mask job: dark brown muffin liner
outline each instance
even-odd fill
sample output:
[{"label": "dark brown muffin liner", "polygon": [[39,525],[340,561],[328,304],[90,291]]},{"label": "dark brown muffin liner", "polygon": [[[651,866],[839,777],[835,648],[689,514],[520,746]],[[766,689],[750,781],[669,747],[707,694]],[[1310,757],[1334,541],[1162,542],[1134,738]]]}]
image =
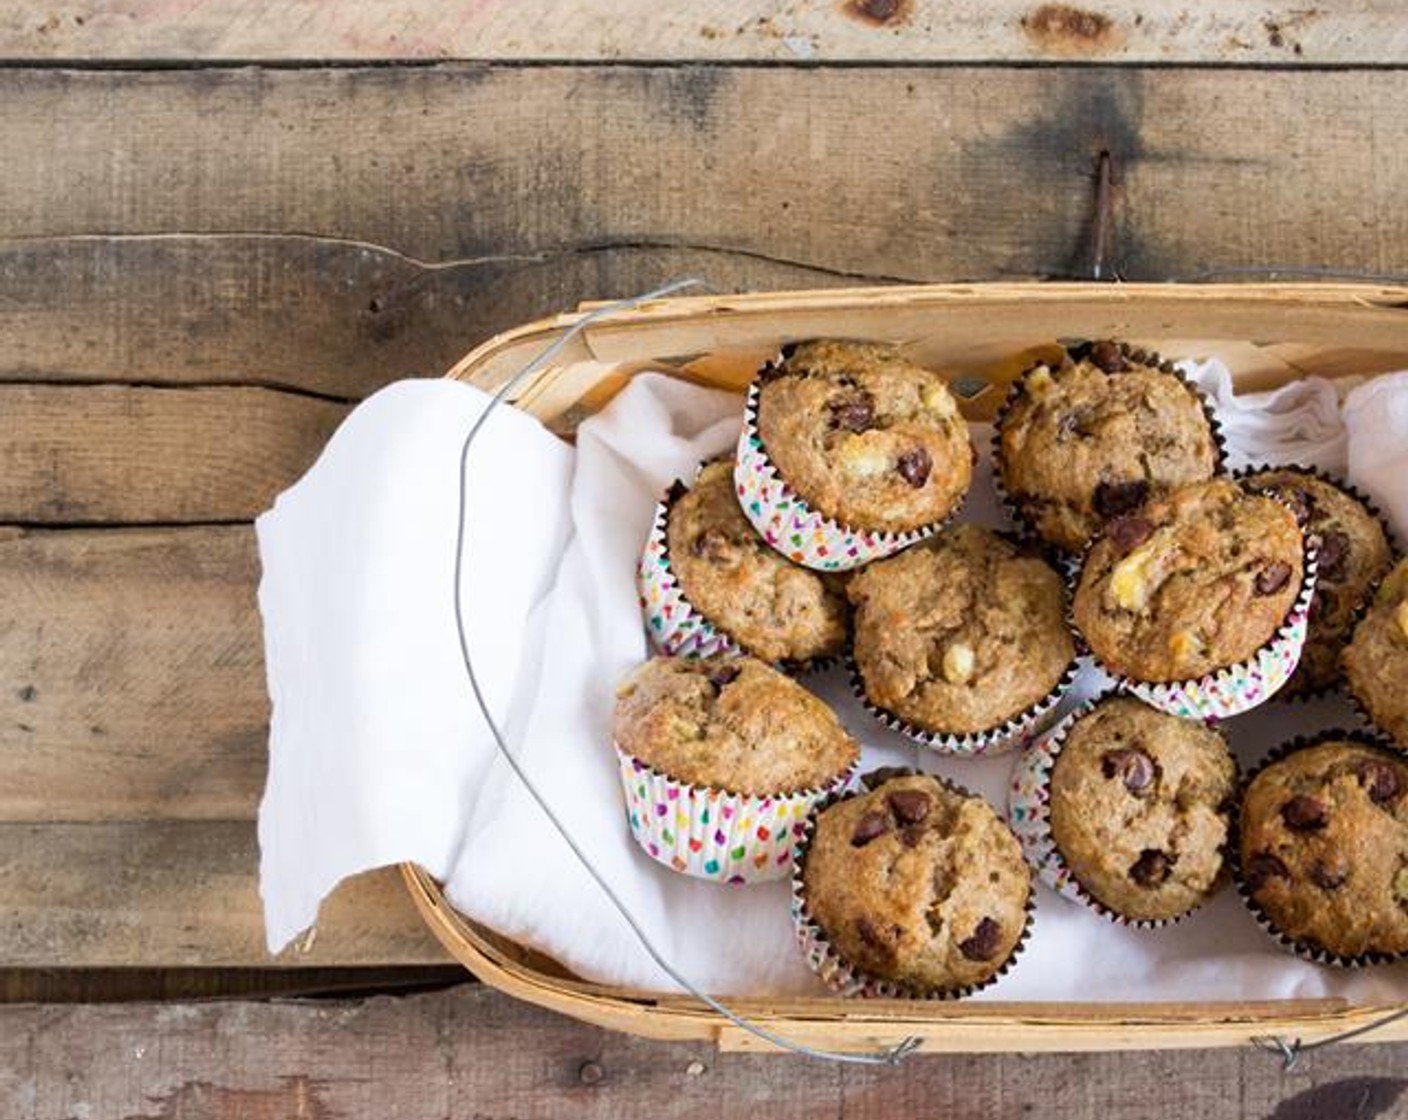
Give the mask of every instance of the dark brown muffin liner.
[{"label": "dark brown muffin liner", "polygon": [[[664,655],[697,658],[733,653],[749,653],[746,647],[723,626],[713,621],[690,602],[670,561],[667,527],[670,509],[690,488],[678,478],[666,491],[658,503],[650,532],[637,568],[637,592],[642,614],[652,645]],[[840,663],[840,654],[800,660],[786,659],[773,663],[781,671],[795,676],[830,668]]]},{"label": "dark brown muffin liner", "polygon": [[1078,655],[1068,663],[1054,688],[1038,701],[994,727],[971,733],[936,732],[925,729],[874,703],[867,695],[863,678],[852,649],[845,658],[851,691],[868,713],[883,726],[904,736],[919,745],[941,754],[963,757],[977,757],[997,755],[1017,748],[1043,732],[1051,724],[1060,703],[1074,682],[1080,668]]},{"label": "dark brown muffin liner", "polygon": [[1230,842],[1230,862],[1238,895],[1261,929],[1286,951],[1312,963],[1350,969],[1408,961],[1408,950],[1398,954],[1373,951],[1353,956],[1335,953],[1315,943],[1296,940],[1282,931],[1256,901],[1247,884],[1241,857],[1241,804],[1249,787],[1264,770],[1300,751],[1332,741],[1343,741],[1384,751],[1397,761],[1402,762],[1402,752],[1396,750],[1390,742],[1373,733],[1360,729],[1334,728],[1296,737],[1271,750],[1243,779],[1239,799],[1239,808]]},{"label": "dark brown muffin liner", "polygon": [[[1312,478],[1334,487],[1361,505],[1381,526],[1390,550],[1391,564],[1397,562],[1401,555],[1396,536],[1386,517],[1373,499],[1340,476],[1317,467],[1297,463],[1280,465],[1264,463],[1258,465],[1243,467],[1232,473],[1231,477],[1246,485],[1254,475],[1266,472],[1289,472]],[[1278,693],[1277,699],[1292,703],[1303,702],[1341,692],[1348,693],[1347,683],[1342,672],[1336,680],[1319,686],[1290,688],[1295,683],[1294,679]],[[1373,596],[1372,586],[1354,607],[1349,630],[1351,636]]]},{"label": "dark brown muffin liner", "polygon": [[[1136,696],[1149,705],[1174,716],[1211,722],[1243,714],[1265,702],[1285,685],[1297,666],[1307,633],[1309,604],[1315,589],[1317,570],[1317,553],[1311,540],[1302,533],[1302,577],[1300,590],[1271,638],[1248,658],[1197,678],[1166,682],[1146,682],[1114,671],[1097,656],[1075,619],[1075,593],[1068,598],[1068,622],[1080,645],[1121,690]],[[1097,536],[1087,547],[1080,564],[1082,574],[1094,545],[1102,538]],[[1289,507],[1288,503],[1273,495],[1267,495]]]},{"label": "dark brown muffin liner", "polygon": [[[944,518],[904,532],[864,530],[827,516],[811,507],[783,478],[767,453],[757,426],[757,406],[761,380],[755,379],[747,393],[743,428],[738,441],[734,472],[735,490],[746,517],[767,543],[792,561],[817,570],[844,571],[889,556],[937,532],[960,512],[966,500],[966,491]],[[771,362],[763,372],[775,367]]]},{"label": "dark brown muffin liner", "polygon": [[[1036,525],[1005,488],[1002,469],[1001,436],[1010,410],[1025,392],[1027,378],[1039,367],[1053,368],[1051,362],[1038,362],[1027,369],[1009,385],[1008,393],[995,415],[991,449],[991,460],[993,485],[1004,511],[1023,534],[1045,541]],[[1127,359],[1175,376],[1198,403],[1208,424],[1215,451],[1214,477],[1225,473],[1227,457],[1226,436],[1210,399],[1173,360],[1164,360],[1158,353],[1133,347],[1126,343],[1115,343]],[[1071,550],[1050,542],[1045,542],[1061,556],[1066,567],[1074,566],[1078,570],[1085,549]],[[1064,345],[1070,360],[1080,360],[1075,353],[1081,345]]]},{"label": "dark brown muffin liner", "polygon": [[1104,691],[1074,709],[1025,750],[1014,771],[1009,788],[1008,822],[1022,845],[1024,854],[1040,881],[1065,898],[1078,902],[1116,924],[1139,930],[1159,929],[1179,923],[1196,912],[1220,890],[1230,872],[1234,813],[1229,820],[1229,835],[1224,847],[1224,876],[1209,894],[1181,914],[1167,918],[1132,918],[1110,907],[1094,896],[1077,877],[1056,845],[1050,820],[1050,783],[1056,761],[1072,728],[1102,702],[1123,694],[1116,687]]},{"label": "dark brown muffin liner", "polygon": [[[865,791],[851,787],[822,798],[813,805],[802,825],[793,853],[791,910],[797,942],[810,967],[829,988],[846,998],[882,998],[939,1001],[958,1000],[992,986],[1010,971],[1029,941],[1035,913],[1035,891],[1033,882],[1029,884],[1023,929],[1012,951],[995,972],[979,983],[931,991],[874,976],[845,960],[807,908],[803,875],[806,856],[814,837],[817,818],[826,808]],[[908,768],[886,768],[861,777],[867,791],[890,777],[921,775],[932,778],[946,789],[963,797],[978,797],[964,787],[940,776]],[[873,785],[867,779],[873,776],[877,778]]]}]

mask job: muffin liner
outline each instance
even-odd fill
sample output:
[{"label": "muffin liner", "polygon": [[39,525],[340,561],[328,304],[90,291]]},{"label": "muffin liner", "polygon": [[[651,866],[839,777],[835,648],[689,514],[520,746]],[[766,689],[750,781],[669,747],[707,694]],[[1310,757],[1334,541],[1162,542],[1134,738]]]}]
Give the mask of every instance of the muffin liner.
[{"label": "muffin liner", "polygon": [[738,442],[734,473],[735,487],[744,514],[770,545],[795,562],[816,570],[837,571],[849,570],[896,553],[933,534],[958,513],[965,501],[961,498],[945,518],[903,533],[856,529],[814,510],[785,482],[767,454],[757,427],[758,382],[748,390],[743,429]]},{"label": "muffin liner", "polygon": [[[1302,464],[1262,464],[1241,468],[1231,474],[1233,478],[1245,484],[1253,475],[1271,471],[1293,473],[1312,478],[1334,487],[1357,502],[1380,524],[1389,547],[1392,561],[1396,562],[1401,554],[1394,532],[1385,515],[1373,500],[1342,477],[1315,467]],[[1320,686],[1298,688],[1293,692],[1282,691],[1276,699],[1292,703],[1303,702],[1340,692],[1350,693],[1343,672],[1332,682]],[[1354,608],[1349,632],[1351,635],[1372,599],[1372,588]]]},{"label": "muffin liner", "polygon": [[[1055,764],[1072,726],[1106,699],[1120,694],[1119,689],[1108,689],[1072,710],[1053,728],[1030,745],[1018,760],[1009,787],[1008,820],[1039,880],[1066,899],[1080,903],[1116,924],[1142,930],[1162,928],[1178,923],[1201,908],[1206,898],[1178,916],[1160,919],[1138,919],[1125,916],[1103,903],[1086,889],[1075,876],[1057,847],[1051,827],[1050,808],[1050,783]],[[1232,858],[1230,851],[1224,857],[1224,865],[1230,869]],[[1229,846],[1234,832],[1229,828]]]},{"label": "muffin liner", "polygon": [[636,842],[651,858],[680,873],[720,883],[753,884],[785,878],[790,874],[795,847],[809,809],[820,799],[843,790],[854,775],[858,762],[823,786],[798,792],[765,796],[732,793],[673,779],[617,746],[616,750],[629,825]]},{"label": "muffin liner", "polygon": [[1073,683],[1079,671],[1079,657],[1072,659],[1051,691],[1032,705],[998,725],[978,732],[965,733],[929,731],[878,705],[867,696],[862,675],[852,653],[846,660],[851,691],[868,713],[886,728],[899,733],[919,745],[944,755],[975,757],[998,755],[1024,745],[1051,725],[1059,704]]},{"label": "muffin liner", "polygon": [[[1009,385],[1008,393],[995,415],[991,449],[992,478],[995,491],[1009,519],[1024,535],[1040,540],[1045,540],[1004,486],[1001,468],[1001,435],[1009,412],[1024,392],[1026,379],[1039,366],[1051,367],[1051,363],[1041,362],[1030,367]],[[1210,399],[1175,362],[1164,360],[1157,353],[1134,348],[1121,341],[1118,346],[1127,359],[1140,354],[1143,359],[1139,364],[1147,365],[1176,377],[1198,402],[1208,423],[1215,451],[1214,477],[1224,473],[1227,459],[1226,436]],[[1078,569],[1082,551],[1063,548],[1050,542],[1045,542],[1060,555],[1066,569]]]},{"label": "muffin liner", "polygon": [[[1288,681],[1297,664],[1307,634],[1309,604],[1315,588],[1318,556],[1310,540],[1302,534],[1302,584],[1280,626],[1268,642],[1246,659],[1197,678],[1167,682],[1147,682],[1115,672],[1096,655],[1075,620],[1075,595],[1068,602],[1068,619],[1073,632],[1078,635],[1079,644],[1116,683],[1120,690],[1133,694],[1154,708],[1180,717],[1208,722],[1230,718],[1250,711],[1270,698]],[[1081,566],[1083,570],[1089,547]]]},{"label": "muffin liner", "polygon": [[[1239,812],[1231,840],[1230,857],[1235,885],[1239,896],[1261,929],[1285,950],[1305,960],[1322,965],[1353,969],[1408,960],[1408,950],[1398,953],[1369,952],[1352,956],[1335,953],[1317,944],[1298,941],[1278,929],[1274,922],[1255,900],[1247,884],[1241,858]],[[1299,751],[1335,740],[1381,749],[1401,761],[1402,753],[1394,748],[1391,742],[1365,730],[1332,728],[1309,735],[1299,736],[1273,749],[1246,776],[1241,787],[1242,795],[1263,770]]]},{"label": "muffin liner", "polygon": [[[961,999],[995,984],[1009,971],[1025,949],[1030,938],[1035,910],[1035,889],[1029,889],[1025,910],[1025,923],[1015,946],[1005,961],[991,976],[978,983],[934,991],[924,990],[874,976],[847,961],[834,946],[820,925],[811,916],[806,904],[802,870],[807,852],[814,837],[817,817],[826,808],[860,792],[852,790],[837,792],[817,801],[798,830],[793,862],[791,910],[797,942],[809,966],[831,990],[846,998],[880,998],[941,1001]],[[966,796],[975,796],[963,787],[938,775],[926,774],[951,791]],[[921,774],[916,770],[896,768],[888,772],[894,776]]]}]

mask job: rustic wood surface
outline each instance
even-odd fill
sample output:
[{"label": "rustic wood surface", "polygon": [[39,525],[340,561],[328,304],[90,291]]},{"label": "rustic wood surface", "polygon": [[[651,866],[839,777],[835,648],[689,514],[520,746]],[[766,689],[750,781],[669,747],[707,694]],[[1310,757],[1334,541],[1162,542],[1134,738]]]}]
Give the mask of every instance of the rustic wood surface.
[{"label": "rustic wood surface", "polygon": [[1072,4],[1025,0],[991,0],[979,5],[936,0],[788,0],[762,5],[746,0],[704,0],[674,5],[645,0],[400,0],[395,5],[353,0],[330,6],[310,0],[185,0],[178,4],[128,0],[75,0],[60,7],[0,0],[0,58],[168,61],[172,59],[307,60],[544,59],[625,61],[684,60],[807,62],[874,61],[1132,61],[1291,65],[1401,63],[1408,55],[1408,36],[1393,0],[1320,0],[1312,7],[1294,0],[1245,6],[1210,0],[1100,0]]},{"label": "rustic wood surface", "polygon": [[1404,1115],[1408,1104],[1408,1047],[1359,1047],[1317,1052],[1288,1074],[1274,1057],[1257,1051],[1040,1056],[916,1057],[895,1069],[826,1065],[802,1058],[719,1055],[702,1045],[650,1043],[583,1025],[515,1003],[488,989],[465,986],[439,994],[320,1002],[0,1008],[0,1114],[15,1120],[267,1120],[394,1116],[406,1120],[639,1116],[716,1118],[744,1105],[769,1118],[946,1116],[959,1120],[1006,1120],[1041,1115],[1087,1120],[1160,1116],[1229,1120],[1363,1120]]}]

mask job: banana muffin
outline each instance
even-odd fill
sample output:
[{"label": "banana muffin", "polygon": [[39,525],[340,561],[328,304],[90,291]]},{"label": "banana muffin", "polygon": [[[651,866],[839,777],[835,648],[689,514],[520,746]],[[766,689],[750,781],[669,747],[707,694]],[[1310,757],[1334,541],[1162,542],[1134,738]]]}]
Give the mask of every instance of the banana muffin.
[{"label": "banana muffin", "polygon": [[1131,697],[1111,696],[1098,703],[1069,727],[1051,770],[1049,794],[1052,840],[1082,892],[1112,914],[1137,922],[1176,919],[1199,906],[1222,885],[1237,775],[1235,762],[1222,735],[1204,724],[1160,712]]},{"label": "banana muffin", "polygon": [[1251,902],[1277,932],[1307,951],[1323,950],[1345,958],[1408,953],[1408,767],[1401,757],[1362,738],[1331,732],[1314,744],[1296,750],[1264,767],[1247,786],[1241,810],[1240,851],[1242,885]]},{"label": "banana muffin", "polygon": [[1074,602],[1073,620],[1094,654],[1110,671],[1144,682],[1187,681],[1245,661],[1276,637],[1301,589],[1304,559],[1302,533],[1290,508],[1273,498],[1249,492],[1233,480],[1219,479],[1183,487],[1109,523],[1086,556]]},{"label": "banana muffin", "polygon": [[635,669],[618,688],[613,732],[618,749],[677,781],[738,794],[763,795],[792,793],[822,787],[846,772],[859,759],[859,747],[825,703],[784,675],[754,657],[738,656],[697,659],[654,658]]},{"label": "banana muffin", "polygon": [[765,367],[759,376],[756,427],[768,458],[795,494],[817,512],[853,529],[903,533],[942,521],[959,505],[971,482],[974,454],[968,428],[941,375],[905,360],[894,347],[847,341],[817,340],[788,347],[779,363]]},{"label": "banana muffin", "polygon": [[996,463],[999,481],[1018,514],[1039,536],[1063,550],[1080,552],[1108,519],[1132,512],[1146,501],[1185,484],[1210,479],[1219,467],[1220,453],[1201,396],[1156,355],[1107,340],[1071,348],[1062,366],[1037,365],[1022,378],[998,421]]},{"label": "banana muffin", "polygon": [[1305,694],[1329,688],[1340,679],[1340,655],[1348,641],[1358,608],[1392,565],[1392,550],[1381,520],[1359,497],[1332,481],[1301,467],[1262,470],[1247,477],[1249,487],[1270,490],[1291,505],[1303,530],[1317,548],[1317,583],[1311,603],[1308,637],[1296,670],[1284,694]]},{"label": "banana muffin", "polygon": [[843,963],[871,979],[889,982],[912,996],[961,993],[992,980],[1019,947],[1027,923],[1032,881],[1017,840],[984,799],[957,790],[928,775],[909,775],[885,780],[869,791],[839,801],[816,811],[814,832],[797,873],[804,920],[815,924]]},{"label": "banana muffin", "polygon": [[1342,656],[1350,690],[1377,726],[1391,736],[1400,748],[1408,751],[1408,559],[1397,565],[1381,584],[1367,612],[1356,627],[1351,641]]},{"label": "banana muffin", "polygon": [[699,613],[748,652],[769,662],[801,662],[842,653],[847,637],[847,607],[839,575],[823,575],[794,563],[768,545],[744,515],[734,493],[731,461],[706,464],[689,490],[676,494],[667,514],[666,535],[670,564],[688,601]]},{"label": "banana muffin", "polygon": [[1066,622],[1062,579],[1049,564],[990,530],[973,524],[948,529],[898,555],[867,566],[851,579],[846,592],[855,608],[853,656],[865,696],[871,704],[926,732],[965,735],[992,729],[1021,714],[1057,690],[1075,656],[1074,641]]}]

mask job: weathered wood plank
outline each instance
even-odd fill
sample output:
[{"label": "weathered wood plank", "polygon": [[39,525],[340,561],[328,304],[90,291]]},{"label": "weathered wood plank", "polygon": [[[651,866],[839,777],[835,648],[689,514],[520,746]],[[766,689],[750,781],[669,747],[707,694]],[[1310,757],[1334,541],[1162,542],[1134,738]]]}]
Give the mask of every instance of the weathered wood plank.
[{"label": "weathered wood plank", "polygon": [[115,824],[0,824],[0,968],[98,967],[287,967],[442,964],[449,959],[416,914],[395,869],[371,872],[344,883],[324,905],[315,935],[296,943],[272,961],[266,953],[256,877],[258,854],[253,822],[153,821]]},{"label": "weathered wood plank", "polygon": [[237,387],[181,389],[115,386],[0,385],[0,522],[62,524],[232,521],[254,517],[308,468],[348,409],[346,405],[260,388]]},{"label": "weathered wood plank", "polygon": [[778,1120],[829,1115],[878,1120],[911,1115],[946,1115],[961,1120],[1049,1115],[1081,1120],[1142,1120],[1150,1116],[1231,1118],[1399,1117],[1408,1081],[1408,1045],[1346,1047],[1317,1053],[1286,1074],[1275,1057],[1254,1050],[1176,1053],[914,1057],[897,1068],[828,1065],[806,1059],[715,1054],[706,1045],[653,1043],[579,1024],[517,1003],[485,987],[467,986],[443,993],[360,1001],[0,1008],[0,1111],[19,1120],[67,1120],[76,1116],[221,1120],[260,1117],[439,1120],[444,1117],[715,1117],[743,1107]]},{"label": "weathered wood plank", "polygon": [[205,968],[88,968],[56,967],[17,969],[0,967],[0,1004],[27,1003],[106,1003],[163,1000],[261,999],[338,995],[342,998],[359,998],[369,994],[407,993],[475,982],[461,965],[443,965],[378,967],[370,965],[314,968],[285,967]]},{"label": "weathered wood plank", "polygon": [[0,742],[0,821],[73,821],[187,819],[252,819],[264,777],[268,708],[255,590],[259,571],[252,530],[248,526],[177,529],[0,533]]},{"label": "weathered wood plank", "polygon": [[706,0],[685,5],[663,5],[647,0],[616,0],[607,6],[574,0],[401,1],[393,7],[375,3],[342,3],[331,9],[312,0],[194,0],[176,6],[143,0],[79,0],[59,10],[12,0],[0,1],[0,57],[24,60],[166,60],[176,58],[261,60],[486,59],[781,61],[1022,61],[1063,60],[1219,63],[1395,63],[1408,59],[1408,35],[1390,0],[1322,0],[1314,9],[1286,1],[1242,8],[1212,0],[1111,0],[1075,5],[1027,0],[989,0],[984,5],[920,4],[912,0],[797,0],[760,8],[747,0]]},{"label": "weathered wood plank", "polygon": [[[615,247],[684,250],[706,272],[712,250],[854,275],[927,279],[1067,275],[1086,267],[1097,156],[1113,156],[1113,264],[1125,278],[1164,278],[1228,266],[1305,264],[1382,271],[1402,267],[1408,214],[1398,203],[1408,185],[1407,70],[1240,71],[1151,69],[616,67],[437,66],[418,68],[124,72],[0,70],[0,147],[27,155],[0,163],[0,229],[17,238],[62,235],[297,231],[376,245],[471,272],[483,265],[528,265]],[[622,280],[607,266],[570,271],[565,283],[542,270],[536,308],[620,292]]]}]

